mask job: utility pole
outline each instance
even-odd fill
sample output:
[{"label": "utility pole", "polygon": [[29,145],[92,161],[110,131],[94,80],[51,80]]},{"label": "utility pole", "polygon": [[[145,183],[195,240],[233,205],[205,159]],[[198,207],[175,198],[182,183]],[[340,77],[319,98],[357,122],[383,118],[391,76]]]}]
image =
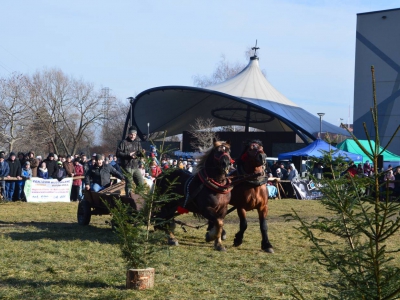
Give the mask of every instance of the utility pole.
[{"label": "utility pole", "polygon": [[102,121],[103,129],[102,127],[103,133],[103,134],[107,135],[108,133],[108,128],[107,123],[109,120],[109,113],[111,106],[111,101],[115,99],[115,97],[110,96],[110,89],[108,87],[102,88],[102,94],[99,99],[103,99],[102,103],[103,117]]}]

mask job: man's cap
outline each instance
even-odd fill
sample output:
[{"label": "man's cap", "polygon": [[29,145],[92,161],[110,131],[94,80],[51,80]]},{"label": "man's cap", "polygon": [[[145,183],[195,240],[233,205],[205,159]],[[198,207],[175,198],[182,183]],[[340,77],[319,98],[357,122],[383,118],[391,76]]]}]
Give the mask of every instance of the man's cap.
[{"label": "man's cap", "polygon": [[27,161],[23,164],[26,165],[30,165],[30,163],[31,162]]},{"label": "man's cap", "polygon": [[12,157],[10,156],[15,156],[17,155],[13,152],[11,152],[9,156]]},{"label": "man's cap", "polygon": [[48,157],[54,157],[54,153],[49,153]]},{"label": "man's cap", "polygon": [[0,153],[0,158],[5,158],[4,153]]},{"label": "man's cap", "polygon": [[58,166],[59,165],[60,165],[64,164],[60,161],[57,161]]},{"label": "man's cap", "polygon": [[96,155],[96,160],[103,160],[103,155],[99,154]]},{"label": "man's cap", "polygon": [[134,126],[132,126],[130,127],[129,128],[128,132],[129,134],[133,133],[137,133],[137,128]]}]

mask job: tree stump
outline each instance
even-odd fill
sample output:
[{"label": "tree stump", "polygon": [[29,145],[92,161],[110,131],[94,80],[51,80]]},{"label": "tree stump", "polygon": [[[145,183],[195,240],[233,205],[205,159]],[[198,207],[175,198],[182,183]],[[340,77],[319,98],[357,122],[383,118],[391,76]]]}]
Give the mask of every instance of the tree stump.
[{"label": "tree stump", "polygon": [[152,288],[154,287],[154,283],[155,269],[153,268],[148,268],[144,269],[130,269],[127,271],[126,280],[126,287],[129,289],[142,290]]}]

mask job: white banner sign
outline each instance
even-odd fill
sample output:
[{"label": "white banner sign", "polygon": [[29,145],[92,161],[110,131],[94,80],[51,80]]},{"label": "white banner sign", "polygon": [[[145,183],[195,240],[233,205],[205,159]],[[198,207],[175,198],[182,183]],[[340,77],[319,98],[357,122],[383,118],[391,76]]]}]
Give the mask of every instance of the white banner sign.
[{"label": "white banner sign", "polygon": [[24,191],[26,198],[26,202],[70,202],[70,196],[72,184],[72,178],[66,178],[61,181],[54,179],[50,179],[33,178],[25,181]]}]

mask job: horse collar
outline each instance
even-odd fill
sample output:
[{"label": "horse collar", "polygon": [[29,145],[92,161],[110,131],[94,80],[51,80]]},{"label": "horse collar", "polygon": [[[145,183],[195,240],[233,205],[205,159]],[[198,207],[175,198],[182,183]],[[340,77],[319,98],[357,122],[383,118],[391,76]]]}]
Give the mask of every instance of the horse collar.
[{"label": "horse collar", "polygon": [[[254,180],[246,180],[245,182],[255,186],[259,186],[267,183],[268,182],[268,178],[265,177],[265,172],[263,168],[262,175]],[[246,173],[244,169],[242,164],[239,163],[237,167],[237,172],[240,177],[240,175],[245,176],[250,174]]]},{"label": "horse collar", "polygon": [[216,181],[212,178],[208,177],[207,173],[206,173],[205,169],[201,169],[198,173],[199,178],[204,185],[210,189],[218,193],[222,194],[226,194],[230,192],[233,188],[233,185],[231,185],[231,180],[227,178],[226,177],[226,182],[225,184],[221,184]]}]

